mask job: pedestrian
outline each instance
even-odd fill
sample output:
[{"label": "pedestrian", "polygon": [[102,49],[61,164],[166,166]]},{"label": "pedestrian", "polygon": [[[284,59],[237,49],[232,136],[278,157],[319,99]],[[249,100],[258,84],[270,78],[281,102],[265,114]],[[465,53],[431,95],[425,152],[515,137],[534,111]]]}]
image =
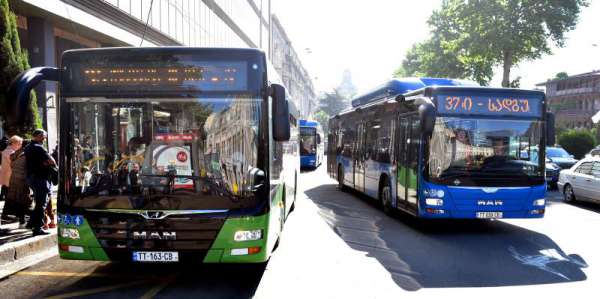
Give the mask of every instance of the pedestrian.
[{"label": "pedestrian", "polygon": [[24,140],[21,148],[13,154],[11,158],[12,164],[11,163],[12,173],[10,179],[10,187],[8,190],[6,202],[7,204],[11,203],[15,210],[15,214],[19,221],[19,228],[24,228],[26,221],[25,217],[28,213],[32,203],[29,186],[26,181],[27,178],[26,173],[26,160],[24,150],[30,141]]},{"label": "pedestrian", "polygon": [[56,163],[43,146],[44,142],[47,137],[47,133],[41,129],[36,129],[32,135],[32,141],[25,150],[26,162],[26,168],[27,182],[32,190],[34,195],[35,207],[30,219],[33,235],[45,235],[50,233],[49,231],[42,229],[44,218],[44,212],[48,203],[48,196],[51,190],[50,173],[50,167],[55,167]]},{"label": "pedestrian", "polygon": [[[10,185],[10,180],[12,172],[11,163],[11,155],[21,148],[23,140],[20,136],[14,135],[8,141],[7,147],[3,150],[1,155],[2,163],[0,167],[0,183],[2,195],[5,199]],[[11,203],[7,202],[4,207],[2,216],[2,220],[9,220],[8,215],[15,215],[15,210]]]}]

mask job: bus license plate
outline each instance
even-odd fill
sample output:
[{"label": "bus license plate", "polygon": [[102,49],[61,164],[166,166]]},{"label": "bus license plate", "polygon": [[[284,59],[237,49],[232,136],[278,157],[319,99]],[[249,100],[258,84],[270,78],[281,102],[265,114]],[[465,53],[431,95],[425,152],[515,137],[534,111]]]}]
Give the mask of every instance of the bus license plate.
[{"label": "bus license plate", "polygon": [[133,261],[136,262],[179,262],[178,256],[178,252],[173,252],[151,251],[133,251]]},{"label": "bus license plate", "polygon": [[503,217],[503,213],[501,212],[477,212],[476,215],[477,218],[484,219],[498,219]]}]

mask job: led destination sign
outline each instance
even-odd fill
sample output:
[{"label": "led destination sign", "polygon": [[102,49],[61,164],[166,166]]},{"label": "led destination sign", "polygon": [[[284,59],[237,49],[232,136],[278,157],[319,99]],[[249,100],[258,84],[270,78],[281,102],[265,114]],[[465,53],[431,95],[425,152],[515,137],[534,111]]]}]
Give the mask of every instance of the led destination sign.
[{"label": "led destination sign", "polygon": [[74,63],[71,69],[68,87],[72,90],[94,92],[142,92],[146,91],[167,92],[190,91],[213,92],[240,92],[248,90],[249,85],[248,62],[242,61],[181,61],[165,62],[121,63],[117,62],[113,64],[105,63]]},{"label": "led destination sign", "polygon": [[529,96],[485,95],[437,95],[437,109],[439,113],[450,114],[496,115],[533,117],[541,115],[541,110],[542,98]]}]

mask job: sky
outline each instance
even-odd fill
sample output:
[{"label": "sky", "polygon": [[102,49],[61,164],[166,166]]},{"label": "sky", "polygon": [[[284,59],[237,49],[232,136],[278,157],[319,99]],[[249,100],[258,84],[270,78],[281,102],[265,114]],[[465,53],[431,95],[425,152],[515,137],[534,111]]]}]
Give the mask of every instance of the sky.
[{"label": "sky", "polygon": [[[359,92],[364,92],[388,80],[401,63],[405,54],[414,43],[427,39],[430,33],[427,21],[433,10],[439,8],[442,0],[423,0],[417,1],[395,0],[272,0],[272,11],[278,16],[299,56],[312,78],[318,92],[330,91],[341,83],[343,70],[351,70],[353,81]],[[591,0],[590,6],[583,9],[576,29],[568,33],[564,49],[553,47],[553,54],[543,56],[540,60],[523,62],[511,71],[511,80],[521,75],[521,88],[534,88],[536,83],[542,82],[559,72],[564,71],[571,75],[600,69],[600,0]],[[498,66],[490,86],[501,86],[501,70]]]}]

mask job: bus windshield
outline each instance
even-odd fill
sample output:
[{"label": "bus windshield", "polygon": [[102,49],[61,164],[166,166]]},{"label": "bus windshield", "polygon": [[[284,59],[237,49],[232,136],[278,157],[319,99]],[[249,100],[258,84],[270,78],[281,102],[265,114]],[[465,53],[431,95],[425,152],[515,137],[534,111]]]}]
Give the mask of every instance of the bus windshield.
[{"label": "bus windshield", "polygon": [[542,129],[541,123],[536,120],[508,120],[444,117],[438,117],[429,145],[428,170],[429,178],[435,182],[445,184],[483,186],[491,182],[500,181],[509,185],[524,185],[538,184],[543,178],[541,160],[529,158],[531,150],[539,147],[541,141]]},{"label": "bus windshield", "polygon": [[258,198],[249,183],[253,181],[249,176],[259,167],[258,148],[262,142],[260,138],[261,100],[257,98],[237,96],[232,98],[119,99],[95,98],[68,98],[70,135],[66,164],[71,173],[67,195],[71,205],[75,207],[106,209],[201,209],[226,209],[249,208],[256,206]]},{"label": "bus windshield", "polygon": [[316,154],[317,148],[317,137],[316,128],[306,127],[300,127],[300,155],[312,155]]}]

